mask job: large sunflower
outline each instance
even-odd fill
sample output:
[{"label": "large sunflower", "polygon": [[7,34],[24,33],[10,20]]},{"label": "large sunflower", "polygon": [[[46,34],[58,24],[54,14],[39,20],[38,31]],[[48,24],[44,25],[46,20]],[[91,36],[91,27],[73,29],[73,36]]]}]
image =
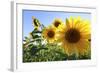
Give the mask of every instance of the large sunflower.
[{"label": "large sunflower", "polygon": [[74,53],[78,54],[82,54],[83,55],[86,51],[87,50],[89,45],[90,45],[88,39],[90,39],[90,25],[89,21],[85,20],[83,20],[79,17],[75,18],[70,17],[69,19],[66,19],[66,24],[59,33],[59,34],[58,38],[61,43],[62,43],[62,47],[64,48],[68,55],[70,55]]},{"label": "large sunflower", "polygon": [[45,28],[42,33],[43,38],[46,39],[49,43],[53,43],[56,39],[56,29],[54,27],[50,26],[46,28]]}]

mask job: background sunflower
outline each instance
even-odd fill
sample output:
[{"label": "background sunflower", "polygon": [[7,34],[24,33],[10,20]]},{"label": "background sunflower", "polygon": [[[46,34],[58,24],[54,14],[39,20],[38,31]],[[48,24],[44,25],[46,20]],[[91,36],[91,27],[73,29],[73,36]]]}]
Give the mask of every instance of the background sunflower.
[{"label": "background sunflower", "polygon": [[53,24],[54,27],[58,29],[64,24],[60,18],[55,18],[52,24]]},{"label": "background sunflower", "polygon": [[50,26],[46,28],[42,31],[42,34],[43,38],[47,40],[49,43],[53,43],[56,39],[56,29],[54,27]]},{"label": "background sunflower", "polygon": [[34,29],[38,30],[41,25],[38,19],[33,16],[32,17],[32,22]]}]

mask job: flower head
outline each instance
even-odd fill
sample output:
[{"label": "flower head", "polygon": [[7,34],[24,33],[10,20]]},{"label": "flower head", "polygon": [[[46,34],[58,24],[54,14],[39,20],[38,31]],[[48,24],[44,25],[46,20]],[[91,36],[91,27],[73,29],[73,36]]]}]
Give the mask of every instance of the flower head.
[{"label": "flower head", "polygon": [[46,39],[49,43],[53,43],[56,39],[56,29],[54,27],[50,26],[46,28],[45,28],[42,33],[43,38]]},{"label": "flower head", "polygon": [[64,24],[61,19],[57,18],[53,21],[53,23],[52,24],[54,28],[58,31],[61,29]]},{"label": "flower head", "polygon": [[40,23],[38,19],[36,19],[33,15],[32,17],[32,21],[33,19],[32,23],[35,29],[38,30],[40,26]]},{"label": "flower head", "polygon": [[66,19],[66,24],[62,29],[59,33],[58,31],[59,35],[58,38],[59,40],[62,44],[62,46],[69,55],[75,53],[80,54],[84,54],[84,52],[88,49],[89,43],[88,39],[90,39],[90,25],[89,21],[85,20],[83,20],[79,17],[75,18],[70,17],[69,19]]}]

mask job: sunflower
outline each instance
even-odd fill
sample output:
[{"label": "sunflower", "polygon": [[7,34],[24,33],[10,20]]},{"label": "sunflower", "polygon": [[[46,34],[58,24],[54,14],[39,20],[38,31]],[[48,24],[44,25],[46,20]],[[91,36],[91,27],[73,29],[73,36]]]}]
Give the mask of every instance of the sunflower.
[{"label": "sunflower", "polygon": [[38,19],[36,19],[33,15],[32,17],[32,21],[33,19],[32,23],[34,27],[34,28],[38,30],[40,26],[40,23]]},{"label": "sunflower", "polygon": [[55,28],[59,30],[62,26],[63,24],[62,20],[58,18],[57,18],[52,22],[54,23],[52,23]]},{"label": "sunflower", "polygon": [[50,26],[46,28],[45,28],[42,33],[43,38],[46,39],[49,43],[53,43],[56,39],[56,29],[54,27]]},{"label": "sunflower", "polygon": [[70,55],[74,53],[77,54],[82,54],[83,55],[86,50],[87,50],[89,45],[90,45],[88,39],[90,39],[90,22],[86,20],[84,20],[79,17],[74,18],[70,17],[69,19],[66,19],[66,24],[62,29],[62,30],[58,32],[59,34],[58,38],[59,40],[62,44],[62,46],[67,54]]}]

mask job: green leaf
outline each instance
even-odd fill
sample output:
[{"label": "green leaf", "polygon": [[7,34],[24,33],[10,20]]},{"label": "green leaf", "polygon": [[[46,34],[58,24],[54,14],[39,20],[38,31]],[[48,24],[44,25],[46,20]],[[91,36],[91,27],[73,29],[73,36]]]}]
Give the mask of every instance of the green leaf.
[{"label": "green leaf", "polygon": [[37,33],[43,33],[41,31],[37,30],[34,29],[32,32],[32,34]]},{"label": "green leaf", "polygon": [[66,19],[66,24],[69,24],[69,22],[67,18]]},{"label": "green leaf", "polygon": [[42,47],[37,49],[41,50],[45,49],[43,50],[48,50],[48,48],[46,47]]},{"label": "green leaf", "polygon": [[41,36],[37,35],[35,35],[31,36],[35,39],[36,38],[41,38]]},{"label": "green leaf", "polygon": [[77,55],[73,54],[69,56],[68,55],[68,60],[77,60],[76,56]]},{"label": "green leaf", "polygon": [[25,37],[25,39],[28,39],[28,37]]}]

